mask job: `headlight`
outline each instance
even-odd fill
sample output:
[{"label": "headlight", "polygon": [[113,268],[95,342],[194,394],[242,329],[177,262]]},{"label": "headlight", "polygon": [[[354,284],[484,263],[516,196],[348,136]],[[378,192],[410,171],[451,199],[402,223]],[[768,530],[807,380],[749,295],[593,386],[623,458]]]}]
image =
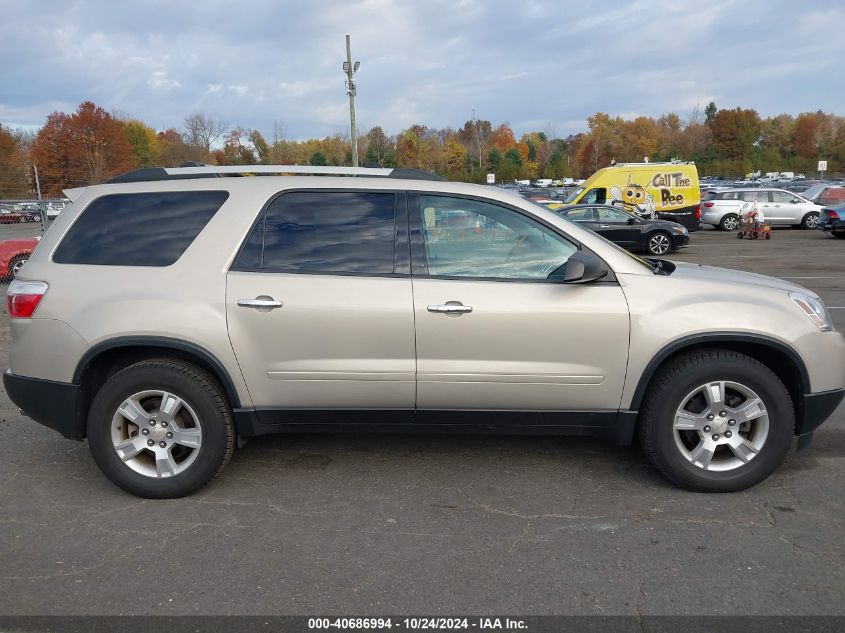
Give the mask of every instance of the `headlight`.
[{"label": "headlight", "polygon": [[675,234],[684,235],[688,233],[688,230],[684,227],[679,225],[675,227],[672,227],[672,230]]},{"label": "headlight", "polygon": [[831,331],[833,328],[828,312],[821,300],[812,297],[803,293],[789,293],[789,296],[821,331]]}]

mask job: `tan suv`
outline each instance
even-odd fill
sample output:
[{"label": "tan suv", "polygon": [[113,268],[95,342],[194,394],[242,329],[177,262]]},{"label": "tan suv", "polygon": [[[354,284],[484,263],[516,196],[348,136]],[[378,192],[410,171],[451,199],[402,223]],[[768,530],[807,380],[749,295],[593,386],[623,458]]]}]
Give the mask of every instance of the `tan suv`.
[{"label": "tan suv", "polygon": [[[57,219],[7,291],[12,334],[11,367],[3,377],[8,394],[25,414],[75,440],[88,439],[95,462],[115,484],[144,497],[174,497],[195,491],[223,469],[239,439],[275,432],[358,430],[490,431],[597,436],[628,444],[636,434],[653,464],[675,484],[701,491],[734,491],[764,480],[782,461],[796,434],[803,446],[844,397],[845,343],[815,293],[778,279],[703,266],[637,258],[593,233],[500,189],[443,181],[412,170],[261,166],[199,167],[134,171],[105,184],[66,192],[73,202]],[[249,171],[257,177],[215,177]]]}]

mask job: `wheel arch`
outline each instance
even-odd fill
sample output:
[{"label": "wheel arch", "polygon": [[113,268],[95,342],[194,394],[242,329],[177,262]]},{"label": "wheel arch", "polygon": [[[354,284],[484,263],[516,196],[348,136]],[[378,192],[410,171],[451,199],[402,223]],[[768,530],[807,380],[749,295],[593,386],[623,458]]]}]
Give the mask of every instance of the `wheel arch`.
[{"label": "wheel arch", "polygon": [[184,340],[165,337],[135,336],[127,336],[108,340],[95,345],[81,358],[74,372],[73,383],[80,386],[80,398],[78,404],[78,413],[84,421],[95,394],[109,377],[121,369],[134,363],[152,358],[171,358],[189,362],[206,371],[217,381],[224,392],[231,407],[235,409],[240,408],[240,400],[233,382],[223,364],[210,352],[198,345]]},{"label": "wheel arch", "polygon": [[629,409],[633,411],[638,411],[651,384],[660,369],[679,355],[694,351],[709,349],[724,349],[744,354],[761,362],[774,372],[786,387],[792,399],[796,418],[796,431],[802,427],[804,394],[811,393],[810,377],[805,364],[798,353],[785,343],[764,335],[715,332],[687,336],[667,344],[655,355],[647,365],[639,379]]}]

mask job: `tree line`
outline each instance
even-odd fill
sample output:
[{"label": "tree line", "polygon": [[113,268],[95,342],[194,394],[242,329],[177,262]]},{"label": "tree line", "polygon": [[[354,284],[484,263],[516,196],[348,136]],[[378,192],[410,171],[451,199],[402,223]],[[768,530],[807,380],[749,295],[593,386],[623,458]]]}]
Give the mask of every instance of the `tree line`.
[{"label": "tree line", "polygon": [[[677,113],[627,119],[600,112],[588,117],[586,131],[560,138],[551,126],[516,137],[508,123],[493,124],[486,120],[469,120],[462,127],[437,129],[417,123],[392,136],[376,125],[357,138],[361,164],[410,167],[431,171],[454,181],[485,182],[487,173],[495,173],[497,183],[520,179],[584,177],[613,162],[661,161],[675,159],[696,161],[701,175],[740,177],[752,171],[796,171],[814,175],[818,159],[827,159],[829,175],[845,170],[845,117],[819,111],[762,118],[754,109],[720,109],[711,101],[702,112],[698,107],[684,120]],[[187,161],[224,165],[276,164],[348,165],[352,162],[350,137],[338,134],[319,139],[292,140],[283,122],[275,122],[270,133],[229,125],[198,111],[187,115],[180,125],[159,132],[142,121],[119,113],[111,113],[87,100],[72,113],[52,112],[37,133],[0,125],[0,197],[29,197],[35,190],[33,165],[37,167],[43,194],[59,195],[62,189],[102,182],[116,174],[142,167],[177,166]]]}]

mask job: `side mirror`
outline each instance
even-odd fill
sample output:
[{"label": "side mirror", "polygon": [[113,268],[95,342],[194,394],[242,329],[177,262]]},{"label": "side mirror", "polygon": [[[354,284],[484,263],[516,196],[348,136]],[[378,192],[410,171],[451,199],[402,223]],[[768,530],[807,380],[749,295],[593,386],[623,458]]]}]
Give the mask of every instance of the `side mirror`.
[{"label": "side mirror", "polygon": [[603,261],[598,256],[588,251],[582,250],[576,252],[568,259],[563,279],[563,283],[585,283],[595,281],[603,278],[607,276],[609,271]]},{"label": "side mirror", "polygon": [[633,225],[637,223],[637,219],[632,217],[628,219],[627,224],[629,225]]}]

